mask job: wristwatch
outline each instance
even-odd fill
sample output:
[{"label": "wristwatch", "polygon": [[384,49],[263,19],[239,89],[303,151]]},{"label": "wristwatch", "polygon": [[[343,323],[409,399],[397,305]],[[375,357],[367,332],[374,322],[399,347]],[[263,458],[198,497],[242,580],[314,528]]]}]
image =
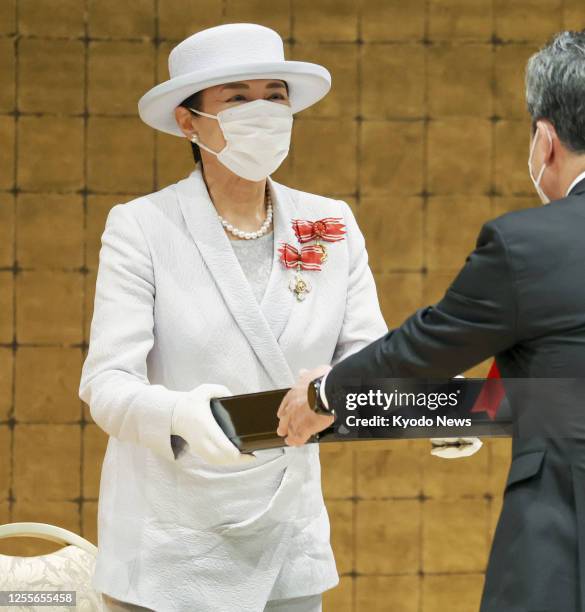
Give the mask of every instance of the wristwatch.
[{"label": "wristwatch", "polygon": [[333,408],[329,408],[322,402],[320,390],[322,381],[325,376],[322,376],[315,379],[310,383],[307,391],[308,395],[308,400],[310,408],[318,415],[336,416]]}]

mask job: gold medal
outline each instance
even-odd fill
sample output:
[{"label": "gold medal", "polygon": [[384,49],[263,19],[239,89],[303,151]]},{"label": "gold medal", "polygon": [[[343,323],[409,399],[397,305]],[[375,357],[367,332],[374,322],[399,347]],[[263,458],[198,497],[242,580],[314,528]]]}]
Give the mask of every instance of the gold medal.
[{"label": "gold medal", "polygon": [[295,275],[294,279],[291,280],[289,284],[289,288],[295,295],[298,301],[303,301],[305,298],[307,293],[311,291],[312,287],[309,281],[305,280],[298,271]]}]

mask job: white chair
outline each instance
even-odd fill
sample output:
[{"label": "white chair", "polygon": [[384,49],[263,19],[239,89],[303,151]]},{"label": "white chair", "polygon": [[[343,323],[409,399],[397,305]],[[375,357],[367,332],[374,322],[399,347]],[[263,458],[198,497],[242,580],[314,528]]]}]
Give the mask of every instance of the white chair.
[{"label": "white chair", "polygon": [[[78,535],[65,529],[48,524],[31,522],[20,522],[0,525],[0,539],[11,537],[34,537],[62,544],[63,548],[51,553],[43,555],[23,557],[0,555],[0,591],[76,591],[76,603],[75,612],[103,612],[102,595],[94,590],[91,583],[98,549],[90,542]],[[45,612],[52,610],[63,610],[63,606],[36,606],[29,604],[20,607],[10,607],[10,610]]]}]

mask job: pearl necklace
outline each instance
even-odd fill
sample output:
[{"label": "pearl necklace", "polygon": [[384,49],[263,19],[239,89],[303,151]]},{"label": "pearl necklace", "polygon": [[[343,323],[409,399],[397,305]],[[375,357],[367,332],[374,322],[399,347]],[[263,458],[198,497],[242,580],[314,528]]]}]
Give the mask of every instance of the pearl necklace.
[{"label": "pearl necklace", "polygon": [[247,240],[259,238],[267,233],[273,218],[273,210],[272,201],[269,189],[267,187],[266,192],[267,214],[265,220],[258,231],[250,232],[246,232],[235,227],[226,220],[220,215],[218,213],[218,217],[223,227],[228,231],[239,238],[243,238]]}]

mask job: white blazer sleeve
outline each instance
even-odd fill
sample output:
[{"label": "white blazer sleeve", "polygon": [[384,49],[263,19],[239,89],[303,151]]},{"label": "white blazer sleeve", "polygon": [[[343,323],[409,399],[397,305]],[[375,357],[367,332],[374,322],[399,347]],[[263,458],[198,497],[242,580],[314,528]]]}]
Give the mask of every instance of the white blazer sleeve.
[{"label": "white blazer sleeve", "polygon": [[368,264],[368,256],[365,245],[365,240],[361,232],[351,209],[347,203],[341,201],[345,209],[346,237],[349,253],[349,275],[344,318],[331,365],[335,365],[339,361],[362,348],[387,333],[388,329],[380,309],[374,277]]},{"label": "white blazer sleeve", "polygon": [[175,457],[171,444],[171,430],[173,407],[183,394],[148,382],[146,358],[153,345],[154,307],[154,275],[149,250],[143,233],[129,207],[119,204],[110,209],[102,239],[88,354],[83,366],[79,391],[80,398],[86,402],[96,423],[111,436],[147,447],[173,462]]}]

